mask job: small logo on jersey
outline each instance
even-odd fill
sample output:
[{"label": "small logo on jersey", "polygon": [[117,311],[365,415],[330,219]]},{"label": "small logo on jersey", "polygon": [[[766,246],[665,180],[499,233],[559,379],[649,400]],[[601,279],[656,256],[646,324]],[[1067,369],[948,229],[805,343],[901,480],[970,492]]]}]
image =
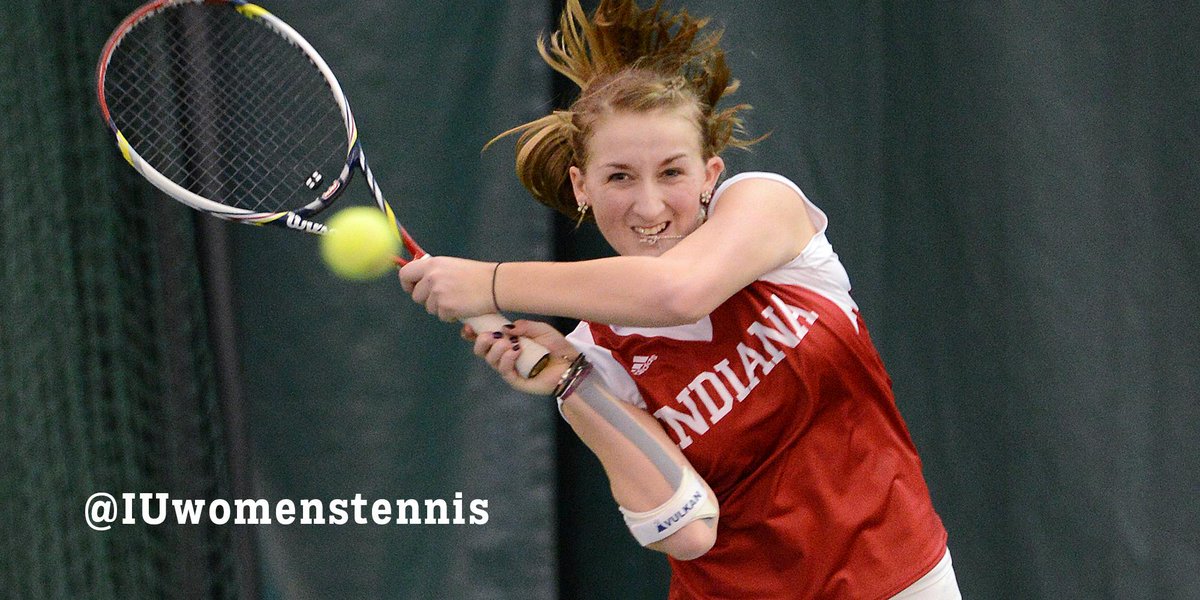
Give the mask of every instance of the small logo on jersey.
[{"label": "small logo on jersey", "polygon": [[658,358],[657,355],[652,355],[648,356],[634,356],[631,371],[635,376],[644,374],[650,367],[653,362]]}]

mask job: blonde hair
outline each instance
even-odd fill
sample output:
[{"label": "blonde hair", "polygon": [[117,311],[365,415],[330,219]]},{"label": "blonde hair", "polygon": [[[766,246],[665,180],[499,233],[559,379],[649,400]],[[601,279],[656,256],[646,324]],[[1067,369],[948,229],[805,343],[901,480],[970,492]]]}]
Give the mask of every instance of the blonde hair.
[{"label": "blonde hair", "polygon": [[762,139],[740,139],[743,123],[738,113],[750,106],[742,103],[722,110],[715,110],[720,98],[737,90],[739,83],[731,78],[724,53],[718,46],[722,31],[704,31],[710,19],[690,17],[684,9],[674,14],[661,9],[659,0],[649,9],[640,9],[634,0],[602,0],[589,20],[578,0],[567,0],[558,29],[548,39],[539,35],[538,51],[549,66],[579,86],[580,94],[569,109],[558,111],[504,132],[488,143],[519,131],[516,147],[516,172],[522,184],[540,202],[575,219],[577,207],[568,172],[570,166],[584,167],[587,159],[586,146],[597,118],[616,111],[644,112],[660,109],[689,109],[699,129],[704,159],[718,154],[727,146],[744,148]]}]

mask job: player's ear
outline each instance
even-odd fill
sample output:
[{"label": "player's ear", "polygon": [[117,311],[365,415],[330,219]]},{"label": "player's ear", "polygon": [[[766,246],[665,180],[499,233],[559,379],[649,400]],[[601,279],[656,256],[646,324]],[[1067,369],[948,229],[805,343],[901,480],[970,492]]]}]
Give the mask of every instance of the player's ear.
[{"label": "player's ear", "polygon": [[584,174],[582,170],[576,166],[569,167],[569,174],[571,181],[574,195],[577,203],[581,205],[585,205],[589,204],[586,191],[584,189]]},{"label": "player's ear", "polygon": [[721,174],[725,168],[725,164],[722,158],[718,155],[714,155],[707,160],[705,164],[705,182],[704,189],[709,190],[714,190]]}]

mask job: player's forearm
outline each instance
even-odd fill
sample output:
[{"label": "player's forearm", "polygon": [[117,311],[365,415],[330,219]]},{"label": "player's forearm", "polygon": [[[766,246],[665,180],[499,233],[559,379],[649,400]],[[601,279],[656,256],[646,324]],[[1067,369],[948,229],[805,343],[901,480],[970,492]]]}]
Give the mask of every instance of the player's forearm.
[{"label": "player's forearm", "polygon": [[572,395],[562,404],[562,414],[580,439],[599,459],[609,479],[615,501],[631,510],[647,510],[660,504],[672,495],[674,488],[668,477],[670,473],[678,480],[683,461],[677,462],[669,447],[671,441],[658,429],[663,439],[653,433],[652,427],[658,427],[651,416],[633,407],[612,405],[612,410],[625,412],[624,419],[636,427],[636,433],[655,445],[660,456],[667,459],[655,461],[632,440],[628,431],[623,432],[611,422],[611,416],[606,416],[588,405],[577,395]]},{"label": "player's forearm", "polygon": [[576,392],[567,396],[561,407],[562,413],[580,438],[599,458],[609,479],[614,498],[620,506],[626,522],[640,544],[682,560],[689,560],[705,554],[715,542],[718,507],[713,493],[650,414],[617,399],[598,381],[585,379]]},{"label": "player's forearm", "polygon": [[711,311],[721,299],[709,297],[702,273],[680,261],[661,257],[615,257],[594,260],[563,263],[528,262],[504,264],[497,274],[496,293],[501,308],[510,311],[559,316],[627,326],[669,326],[692,323]]}]

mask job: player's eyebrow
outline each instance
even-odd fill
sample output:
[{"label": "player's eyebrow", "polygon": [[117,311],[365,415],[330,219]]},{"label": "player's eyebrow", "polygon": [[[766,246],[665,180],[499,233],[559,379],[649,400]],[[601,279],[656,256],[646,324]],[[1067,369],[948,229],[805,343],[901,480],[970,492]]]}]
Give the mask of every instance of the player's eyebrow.
[{"label": "player's eyebrow", "polygon": [[[601,165],[601,168],[608,168],[622,170],[631,170],[632,168],[629,164],[614,161]],[[669,157],[661,162],[659,166],[665,166],[688,156],[686,152],[680,152]]]}]

